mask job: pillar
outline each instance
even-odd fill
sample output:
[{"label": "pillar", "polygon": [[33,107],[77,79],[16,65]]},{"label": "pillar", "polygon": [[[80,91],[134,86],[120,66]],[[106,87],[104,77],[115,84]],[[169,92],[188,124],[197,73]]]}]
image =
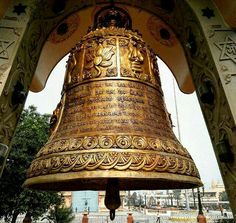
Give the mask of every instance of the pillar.
[{"label": "pillar", "polygon": [[[0,91],[0,144],[1,142],[0,151],[0,155],[1,159],[0,166],[0,178],[2,173],[7,157],[9,153],[8,147],[15,130],[15,126],[18,120],[19,115],[22,109],[22,103],[18,103],[21,101],[17,101],[12,98],[18,99],[21,90],[16,90],[16,85],[20,86],[22,82],[17,79],[23,76],[24,69],[21,69],[22,63],[22,59],[18,58],[18,60],[16,59],[18,50],[20,48],[22,39],[26,30],[29,19],[31,13],[30,9],[31,7],[28,3],[27,6],[23,0],[22,2],[16,1],[11,1],[11,3],[6,6],[4,12],[2,12],[0,23]],[[21,104],[20,107],[17,105]],[[20,55],[23,57],[23,54]]]},{"label": "pillar", "polygon": [[[182,43],[185,48],[188,62],[192,73],[193,81],[196,87],[196,91],[200,104],[207,126],[222,177],[234,217],[236,219],[236,134],[236,49],[236,34],[234,30],[228,27],[220,14],[213,1],[195,0],[191,0],[187,2],[194,11],[196,18],[200,24],[200,27],[194,22],[187,22],[186,27],[188,33],[184,38]],[[187,19],[190,15],[186,10],[185,15]]]},{"label": "pillar", "polygon": [[88,213],[83,213],[82,223],[88,223],[89,222]]},{"label": "pillar", "polygon": [[202,223],[206,223],[207,221],[206,222],[206,218],[203,214],[199,214],[197,217],[197,222]]},{"label": "pillar", "polygon": [[133,223],[133,218],[132,213],[128,213],[127,222],[128,223]]}]

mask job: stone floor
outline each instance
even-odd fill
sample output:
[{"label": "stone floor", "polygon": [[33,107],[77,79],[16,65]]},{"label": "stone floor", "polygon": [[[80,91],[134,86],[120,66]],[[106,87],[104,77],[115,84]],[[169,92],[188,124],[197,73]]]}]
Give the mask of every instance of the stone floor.
[{"label": "stone floor", "polygon": [[[197,222],[196,218],[198,214],[197,211],[170,211],[168,212],[161,212],[160,215],[160,223],[195,223]],[[89,213],[88,218],[89,216],[89,223],[126,223],[127,221],[128,211],[124,211],[122,212],[118,212],[116,213],[116,217],[114,221],[109,220],[109,212],[93,213]],[[134,223],[156,223],[157,221],[157,212],[154,211],[150,212],[144,210],[141,212],[137,211],[133,211],[132,213],[134,221]],[[224,219],[219,211],[210,211],[209,213],[205,213],[205,215],[207,219],[207,223],[215,223],[220,219]],[[72,223],[81,223],[82,219],[83,213],[75,213],[75,218]],[[24,216],[19,216],[17,220],[17,223],[22,223]],[[43,221],[37,220],[39,221],[34,221],[34,223],[47,223],[49,222],[45,220]],[[232,218],[232,213],[228,212],[227,213],[227,218]],[[0,221],[0,223],[4,223],[4,221]]]}]

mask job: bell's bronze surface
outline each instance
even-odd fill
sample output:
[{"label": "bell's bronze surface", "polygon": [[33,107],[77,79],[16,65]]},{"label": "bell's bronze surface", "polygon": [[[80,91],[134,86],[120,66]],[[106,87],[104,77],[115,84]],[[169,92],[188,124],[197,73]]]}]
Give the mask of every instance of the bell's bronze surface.
[{"label": "bell's bronze surface", "polygon": [[158,71],[156,56],[147,46],[138,33],[111,25],[89,32],[76,47],[71,50],[68,62],[62,96],[61,100],[51,118],[51,135],[48,142],[39,152],[29,168],[25,185],[31,188],[55,190],[105,190],[108,180],[113,178],[118,179],[120,190],[191,188],[202,185],[197,168],[188,152],[177,140],[172,130],[170,116],[165,107]]},{"label": "bell's bronze surface", "polygon": [[165,108],[157,64],[156,55],[147,46],[139,34],[131,30],[131,20],[129,16],[124,10],[107,7],[98,12],[95,16],[94,30],[90,32],[72,49],[68,60],[61,100],[52,115],[49,141],[39,152],[29,168],[25,186],[36,189],[59,190],[106,190],[105,205],[110,211],[110,220],[115,219],[115,211],[121,204],[119,190],[160,189],[170,189],[198,187],[202,185],[197,168],[188,152],[178,141],[173,133],[170,115]]}]

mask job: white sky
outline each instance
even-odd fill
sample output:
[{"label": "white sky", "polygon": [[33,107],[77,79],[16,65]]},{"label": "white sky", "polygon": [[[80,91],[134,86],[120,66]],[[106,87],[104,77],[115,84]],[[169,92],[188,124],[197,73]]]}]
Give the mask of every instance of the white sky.
[{"label": "white sky", "polygon": [[[210,187],[212,180],[222,181],[210,139],[201,111],[197,98],[195,93],[191,94],[184,94],[180,91],[175,82],[175,86],[177,98],[177,103],[181,138],[181,142],[187,149],[193,158],[201,176],[203,182],[207,188]],[[43,114],[46,113],[52,114],[52,113],[60,99],[60,94],[64,78],[65,68],[67,57],[65,57],[54,69],[51,74],[43,91],[36,93],[29,92],[25,107],[27,107],[32,104],[36,106],[38,111]],[[164,94],[168,112],[171,113],[172,120],[174,125],[177,126],[173,85],[173,77],[171,72],[165,64],[159,59],[159,67]],[[174,131],[177,137],[177,127],[175,127]]]}]

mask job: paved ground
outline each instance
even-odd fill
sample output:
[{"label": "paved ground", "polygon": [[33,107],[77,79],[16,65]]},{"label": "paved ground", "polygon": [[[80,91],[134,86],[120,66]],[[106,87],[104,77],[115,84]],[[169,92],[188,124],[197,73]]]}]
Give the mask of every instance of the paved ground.
[{"label": "paved ground", "polygon": [[[196,211],[168,211],[165,213],[160,213],[160,223],[181,223],[185,222],[190,223],[196,223],[197,221],[196,217],[197,219],[198,212]],[[109,220],[109,214],[108,212],[96,213],[90,213],[89,216],[89,223],[123,223],[127,222],[128,211],[123,211],[125,212],[118,212],[116,213],[116,217],[114,221]],[[134,219],[134,223],[156,223],[157,221],[157,212],[144,212],[146,211],[141,212],[133,211],[132,214]],[[206,218],[208,223],[212,223],[217,222],[217,220],[222,218],[221,213],[218,211],[210,211],[209,213],[205,213]],[[77,213],[73,223],[80,223],[82,220],[82,213]],[[228,212],[228,217],[232,219],[232,214]]]},{"label": "paved ground", "polygon": [[[168,211],[166,212],[161,212],[160,215],[160,223],[195,223],[197,222],[196,218],[198,214],[197,211]],[[89,216],[89,223],[125,223],[127,222],[127,218],[129,211],[121,211],[123,212],[118,212],[116,213],[116,217],[114,221],[111,221],[109,217],[109,212],[93,213],[91,213],[87,216]],[[132,211],[132,214],[134,219],[134,223],[156,223],[157,221],[157,212],[155,211],[148,211],[142,210],[141,212],[139,211]],[[221,213],[218,211],[210,211],[209,213],[205,213],[205,215],[207,219],[207,223],[216,223],[218,219],[222,219]],[[75,218],[72,223],[81,223],[83,214],[81,213],[75,213]],[[18,220],[17,218],[17,223],[22,223],[23,217],[25,216],[19,216]],[[33,223],[49,223],[46,221],[36,221]],[[232,213],[227,212],[228,218],[232,218]],[[2,221],[0,221],[0,223],[5,223]]]}]

